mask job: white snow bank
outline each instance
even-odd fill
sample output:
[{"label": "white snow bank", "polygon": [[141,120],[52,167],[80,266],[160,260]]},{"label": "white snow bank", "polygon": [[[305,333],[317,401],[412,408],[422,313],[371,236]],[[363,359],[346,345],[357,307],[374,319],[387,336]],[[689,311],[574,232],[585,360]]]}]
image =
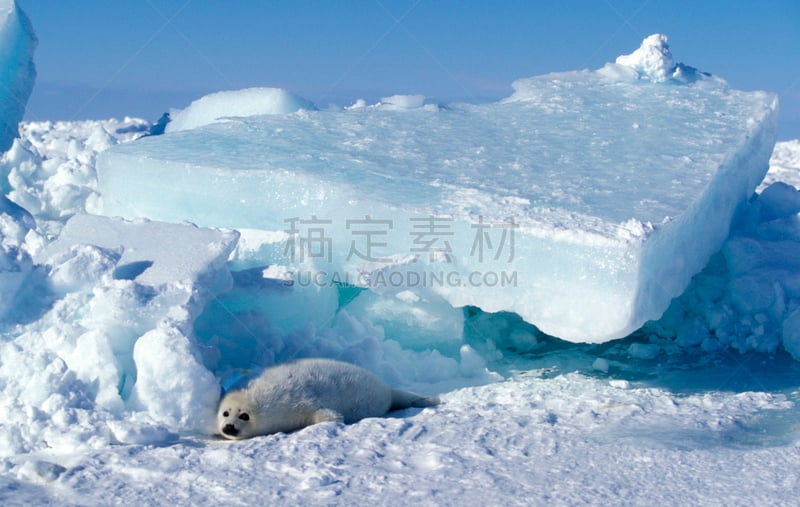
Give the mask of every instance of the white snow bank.
[{"label": "white snow bank", "polygon": [[37,42],[33,29],[27,17],[14,0],[0,0],[0,153],[8,150],[18,133],[18,124],[24,115],[25,107],[33,87],[36,75],[33,59],[33,55]]},{"label": "white snow bank", "polygon": [[127,142],[144,134],[149,126],[144,120],[131,118],[120,120],[65,122],[27,122],[21,126],[21,138],[15,140],[11,149],[0,157],[0,175],[3,179],[0,185],[9,198],[23,207],[35,217],[40,228],[50,235],[56,235],[64,221],[76,213],[96,212],[98,208],[97,181],[95,166],[95,158],[98,153],[120,142]]},{"label": "white snow bank", "polygon": [[276,88],[249,88],[235,91],[223,91],[207,95],[193,101],[185,110],[171,112],[172,120],[167,124],[165,132],[174,132],[191,129],[235,117],[244,117],[262,115],[281,115],[291,113],[303,109],[314,109],[314,104],[285,90]]},{"label": "white snow bank", "polygon": [[53,304],[42,308],[36,321],[7,330],[2,343],[0,377],[4,395],[0,397],[1,425],[0,455],[5,456],[48,448],[66,451],[147,438],[172,438],[172,430],[210,432],[221,386],[204,364],[203,351],[194,338],[192,324],[211,297],[230,286],[230,276],[225,265],[237,239],[237,233],[202,229],[193,226],[150,222],[132,222],[79,214],[66,224],[57,241],[38,251],[35,258],[41,269],[48,269],[49,291],[40,289],[39,298],[49,298]]},{"label": "white snow bank", "polygon": [[[734,210],[748,198],[764,175],[775,138],[776,99],[767,93],[731,91],[720,79],[656,82],[646,79],[612,78],[607,71],[553,74],[516,81],[512,98],[494,104],[396,110],[377,108],[337,111],[314,111],[301,115],[246,118],[119,146],[104,152],[97,162],[104,214],[287,233],[285,245],[264,251],[260,266],[282,265],[300,281],[312,274],[301,263],[309,257],[324,276],[313,281],[323,285],[352,284],[389,297],[418,285],[455,307],[470,305],[489,311],[513,311],[545,332],[568,340],[598,342],[621,337],[660,315],[726,239]],[[660,47],[651,37],[641,51],[647,55]]]}]

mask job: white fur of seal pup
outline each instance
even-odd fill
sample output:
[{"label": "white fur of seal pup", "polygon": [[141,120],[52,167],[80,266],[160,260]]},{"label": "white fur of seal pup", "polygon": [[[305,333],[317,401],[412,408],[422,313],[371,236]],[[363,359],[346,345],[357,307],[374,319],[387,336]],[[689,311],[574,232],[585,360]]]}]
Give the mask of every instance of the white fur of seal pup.
[{"label": "white fur of seal pup", "polygon": [[317,423],[329,421],[352,423],[364,418],[382,416],[389,411],[413,407],[426,407],[438,404],[440,399],[433,397],[426,397],[403,391],[392,389],[376,376],[364,369],[348,363],[326,359],[302,359],[266,368],[260,376],[252,380],[244,389],[230,392],[221,401],[217,416],[218,430],[223,437],[231,439],[242,439],[279,432],[289,432]]}]

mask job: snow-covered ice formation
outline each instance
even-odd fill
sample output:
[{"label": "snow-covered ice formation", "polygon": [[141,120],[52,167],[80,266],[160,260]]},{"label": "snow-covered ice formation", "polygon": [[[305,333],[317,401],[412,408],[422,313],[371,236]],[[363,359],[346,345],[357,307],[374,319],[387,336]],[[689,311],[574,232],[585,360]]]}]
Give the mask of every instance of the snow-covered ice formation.
[{"label": "snow-covered ice formation", "polygon": [[[490,312],[513,311],[546,333],[576,342],[600,342],[622,337],[661,314],[725,240],[735,210],[744,203],[764,176],[775,139],[777,102],[773,94],[733,91],[721,80],[673,63],[664,36],[651,36],[638,51],[596,71],[565,72],[515,81],[513,95],[500,103],[477,105],[425,106],[423,97],[388,98],[403,107],[355,107],[340,111],[301,111],[290,114],[247,117],[137,141],[105,151],[97,162],[103,214],[171,221],[187,220],[206,226],[256,229],[287,233],[290,237],[260,260],[263,265],[284,266],[301,283],[310,277],[322,285],[343,282],[390,296],[409,289],[435,295],[455,307],[471,305]],[[232,94],[225,107],[240,112],[238,97]],[[313,259],[313,274],[299,264]]]},{"label": "snow-covered ice formation", "polygon": [[17,5],[15,0],[1,0],[0,5],[0,152],[4,152],[10,147],[13,140],[18,134],[18,123],[22,120],[27,102],[33,87],[36,74],[33,59],[33,55],[37,42],[33,29],[26,15]]},{"label": "snow-covered ice formation", "polygon": [[694,277],[688,289],[671,303],[664,315],[657,321],[647,323],[639,332],[650,345],[661,347],[697,348],[709,352],[733,348],[742,352],[753,350],[772,353],[782,347],[796,359],[800,359],[800,255],[800,141],[776,143],[770,162],[770,169],[756,195],[741,212],[728,237],[703,270]]},{"label": "snow-covered ice formation", "polygon": [[132,140],[143,135],[149,127],[148,123],[140,119],[126,118],[122,120],[68,122],[29,122],[21,125],[22,135],[0,159],[0,174],[4,175],[0,185],[7,196],[35,216],[39,227],[49,235],[56,235],[65,220],[77,213],[89,212],[95,213],[99,212],[95,160],[98,153],[118,143]]},{"label": "snow-covered ice formation", "polygon": [[47,281],[37,295],[38,317],[27,325],[10,327],[1,346],[0,381],[5,388],[0,403],[4,416],[0,456],[52,447],[68,449],[165,437],[173,430],[210,432],[220,391],[219,380],[204,366],[201,348],[195,342],[191,325],[210,299],[230,287],[230,275],[225,265],[238,237],[236,233],[197,228],[191,225],[148,222],[130,222],[89,215],[77,215],[68,222],[57,240],[38,251],[34,257],[37,267],[47,270]]}]

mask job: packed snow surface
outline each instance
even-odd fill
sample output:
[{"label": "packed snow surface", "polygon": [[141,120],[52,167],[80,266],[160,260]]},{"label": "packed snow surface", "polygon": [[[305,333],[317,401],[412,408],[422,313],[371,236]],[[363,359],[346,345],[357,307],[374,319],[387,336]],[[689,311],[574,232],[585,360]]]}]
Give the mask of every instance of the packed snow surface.
[{"label": "packed snow surface", "polygon": [[[394,229],[356,216],[345,231],[356,240],[370,240],[382,256],[359,265],[362,284],[329,283],[324,275],[335,232],[326,221],[348,215],[290,215],[298,221],[264,228],[260,222],[220,230],[179,221],[133,220],[93,215],[104,208],[97,181],[96,156],[120,144],[149,146],[147,121],[126,119],[91,122],[28,122],[0,162],[4,197],[0,208],[0,505],[202,505],[303,504],[480,505],[685,504],[789,505],[800,495],[800,432],[800,140],[777,144],[757,194],[738,203],[737,217],[709,261],[664,313],[623,339],[593,345],[569,343],[543,333],[516,314],[453,305],[449,293],[416,284],[393,287],[392,276],[413,281],[419,263],[461,264],[480,231],[487,261],[511,234],[488,211],[506,206],[515,226],[517,262],[523,230],[544,230],[548,217],[585,225],[585,214],[564,215],[555,204],[539,223],[514,199],[494,202],[500,182],[488,181],[492,193],[464,184],[477,210],[466,240],[456,224],[399,210],[399,215],[373,215],[374,219],[394,219]],[[328,423],[293,432],[229,443],[211,435],[218,397],[271,364],[301,357],[328,357],[360,364],[393,386],[442,397],[440,407],[408,410],[350,425]],[[237,120],[169,134],[163,139],[219,132],[278,120],[306,142],[309,138],[291,123],[304,121],[375,128],[383,120],[385,137],[357,137],[351,141],[404,147],[410,134],[389,129],[411,127],[411,114],[442,126],[436,115],[473,114],[502,125],[540,83],[517,84],[517,93],[493,114],[476,106],[435,107],[419,96],[398,95],[336,113],[305,112]],[[702,106],[704,93],[732,103],[770,106],[755,96],[726,91],[720,82],[677,64],[659,85],[666,40],[645,42],[640,66],[610,65],[597,73],[578,73],[601,91],[598,79],[642,95],[682,87],[675,97],[694,89]],[[685,214],[669,214],[670,220],[613,228],[614,219],[595,220],[591,228],[548,231],[558,257],[571,242],[591,247],[641,239],[648,244],[675,222],[691,222]],[[759,145],[753,136],[767,127],[754,120],[740,137],[720,133],[737,129],[723,116],[699,129],[689,146],[713,146],[694,153],[738,172]],[[581,171],[561,175],[553,169],[553,183],[586,201],[581,205],[614,215],[612,200],[591,202]],[[386,255],[376,243],[390,243],[388,233],[404,227],[414,255]],[[634,190],[622,172],[617,187],[607,182],[624,208]],[[476,142],[466,125],[450,122],[451,138]],[[383,158],[387,168],[404,156],[406,147]],[[170,180],[142,171],[138,178],[157,177],[162,194]],[[625,143],[618,141],[621,169],[627,167]],[[442,155],[439,141],[431,137],[432,154]],[[680,206],[666,197],[652,206]],[[357,158],[373,173],[378,162]],[[429,244],[433,232],[453,232]],[[420,194],[436,188],[419,181]],[[230,183],[230,170],[219,172]]]},{"label": "packed snow surface", "polygon": [[[421,96],[390,96],[374,106],[243,118],[145,139],[106,150],[97,162],[103,214],[168,221],[190,220],[198,225],[286,232],[284,243],[261,258],[262,265],[284,266],[298,283],[310,278],[321,285],[340,281],[390,295],[419,287],[456,307],[471,305],[490,312],[513,311],[546,333],[576,342],[601,342],[627,335],[650,319],[658,318],[726,238],[732,217],[763,178],[775,138],[776,98],[768,93],[732,91],[723,81],[672,63],[664,36],[648,38],[637,52],[599,70],[554,74],[515,81],[513,96],[496,104],[427,106]],[[233,112],[242,105],[234,93],[226,103]],[[669,80],[659,77],[666,66],[674,69]],[[302,262],[314,260],[313,276]]]},{"label": "packed snow surface", "polygon": [[8,150],[18,133],[18,123],[22,120],[25,110],[25,106],[33,88],[36,74],[33,59],[33,55],[37,42],[33,29],[26,15],[17,5],[15,0],[0,0],[0,152]]}]

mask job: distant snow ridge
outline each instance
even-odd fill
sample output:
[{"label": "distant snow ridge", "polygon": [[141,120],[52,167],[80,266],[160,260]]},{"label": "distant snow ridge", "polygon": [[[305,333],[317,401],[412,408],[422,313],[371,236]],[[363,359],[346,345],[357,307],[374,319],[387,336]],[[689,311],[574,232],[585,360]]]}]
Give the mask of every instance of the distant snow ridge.
[{"label": "distant snow ridge", "polygon": [[172,120],[166,126],[165,132],[175,132],[199,127],[233,117],[244,117],[262,115],[278,115],[291,113],[303,109],[315,109],[314,104],[281,88],[251,88],[233,91],[223,91],[207,95],[194,101],[184,110],[175,111],[171,113]]},{"label": "distant snow ridge", "polygon": [[6,151],[11,145],[18,132],[18,123],[22,120],[27,102],[33,87],[36,74],[32,56],[38,41],[26,14],[19,8],[14,0],[0,0],[0,152]]}]

